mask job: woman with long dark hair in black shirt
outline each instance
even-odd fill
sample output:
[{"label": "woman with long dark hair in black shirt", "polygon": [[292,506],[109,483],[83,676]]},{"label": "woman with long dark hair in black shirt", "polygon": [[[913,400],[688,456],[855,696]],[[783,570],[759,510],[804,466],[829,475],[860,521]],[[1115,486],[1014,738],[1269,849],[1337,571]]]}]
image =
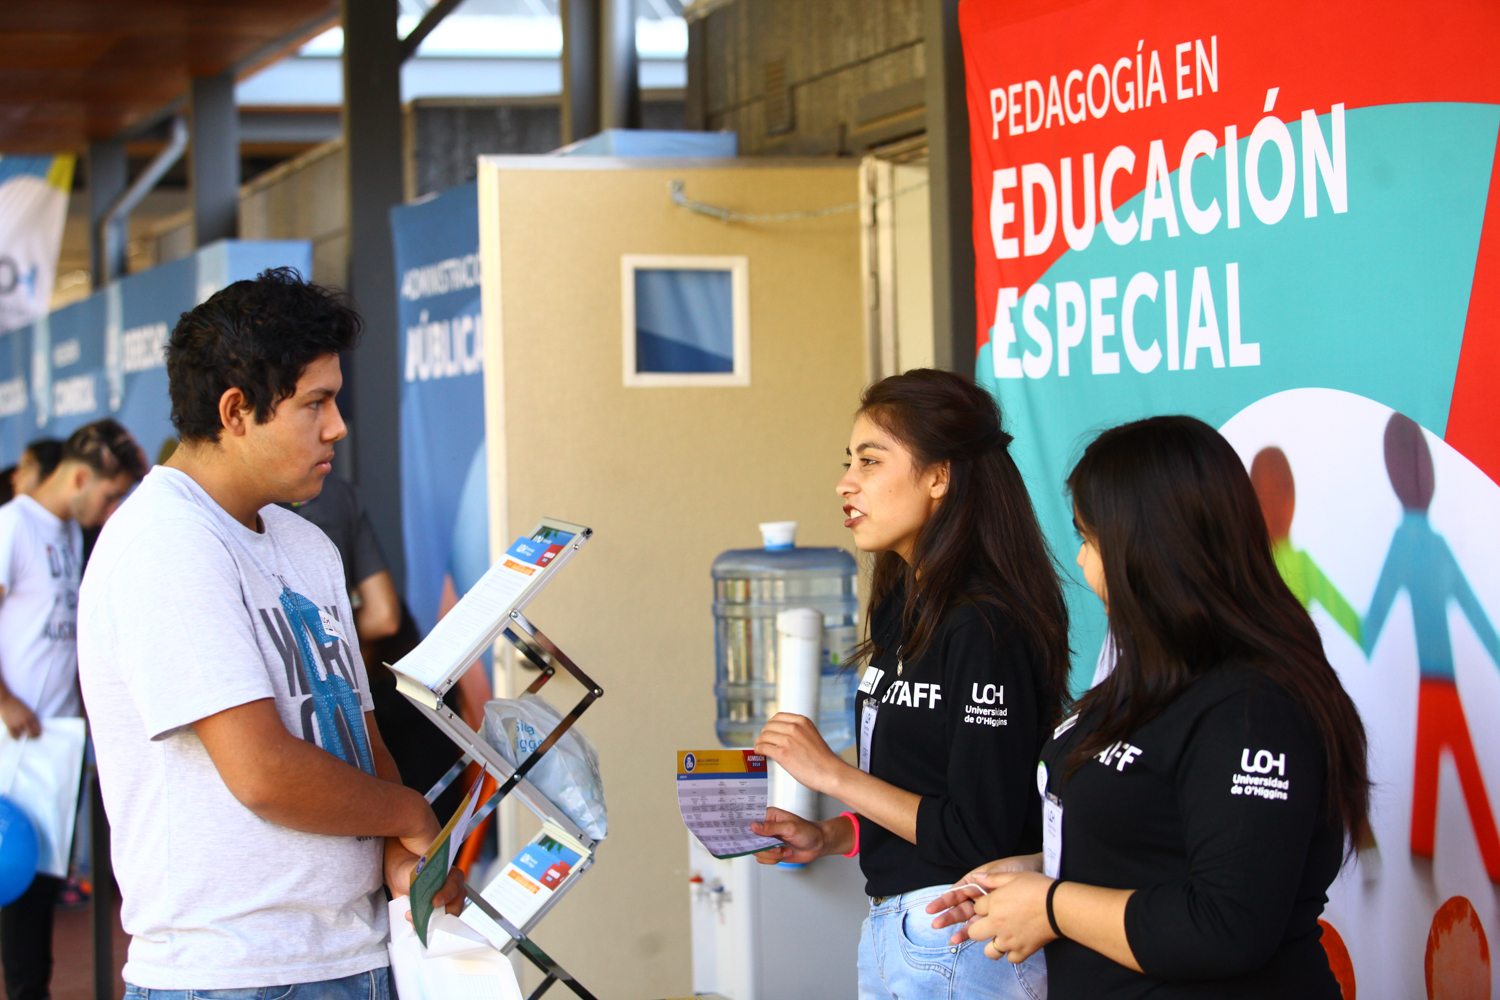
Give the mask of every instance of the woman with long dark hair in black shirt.
[{"label": "woman with long dark hair in black shirt", "polygon": [[949,998],[1036,998],[1046,991],[1043,957],[1002,969],[984,959],[981,947],[951,943],[924,910],[956,877],[999,853],[1033,852],[1040,843],[1040,807],[1032,789],[1036,755],[1055,720],[1069,669],[1067,614],[1059,580],[991,395],[953,373],[918,369],[871,385],[862,398],[848,450],[849,470],[836,487],[856,546],[875,554],[869,638],[860,651],[868,660],[858,704],[860,768],[832,754],[809,719],[783,713],[771,718],[755,745],[803,784],[848,804],[854,811],[818,823],[772,808],[758,831],[786,842],[759,860],[803,862],[829,854],[858,855],[872,904],[858,951],[861,1000]]},{"label": "woman with long dark hair in black shirt", "polygon": [[1367,828],[1369,786],[1364,728],[1354,706],[1328,662],[1314,623],[1277,573],[1263,516],[1246,470],[1228,442],[1210,426],[1189,417],[1158,417],[1107,430],[1090,445],[1068,479],[1081,543],[1078,561],[1090,586],[1105,603],[1117,659],[1112,671],[1053,732],[1044,749],[1037,779],[1044,798],[1044,852],[970,874],[990,894],[970,903],[975,890],[956,889],[929,907],[942,926],[977,915],[966,937],[989,941],[986,953],[1018,961],[1045,945],[1052,998],[1340,998],[1322,943],[1317,920],[1345,855]]}]

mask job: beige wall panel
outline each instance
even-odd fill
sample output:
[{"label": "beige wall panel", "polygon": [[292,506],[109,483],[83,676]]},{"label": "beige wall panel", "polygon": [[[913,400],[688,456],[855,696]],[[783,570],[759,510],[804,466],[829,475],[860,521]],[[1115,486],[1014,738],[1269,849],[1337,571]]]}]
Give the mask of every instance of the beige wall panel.
[{"label": "beige wall panel", "polygon": [[241,188],[239,214],[241,239],[309,239],[313,244],[313,281],[342,288],[347,285],[347,196],[346,159],[343,141],[336,138],[262,174]]},{"label": "beige wall panel", "polygon": [[[534,620],[599,681],[606,693],[581,723],[600,751],[610,816],[610,837],[600,847],[597,864],[538,929],[537,941],[603,999],[684,996],[691,989],[686,834],[677,813],[673,775],[676,750],[716,746],[710,564],[719,551],[759,545],[758,521],[796,519],[800,545],[850,545],[834,492],[863,375],[858,213],[767,225],[725,224],[671,205],[668,182],[680,177],[693,199],[755,213],[810,210],[857,200],[854,166],[743,166],[709,169],[503,169],[499,158],[481,167],[489,419],[493,498],[502,488],[509,540],[547,514],[592,526],[598,534],[533,606]],[[744,388],[625,388],[622,384],[621,254],[748,255],[752,384]],[[553,701],[569,708],[579,688],[554,681]]]}]

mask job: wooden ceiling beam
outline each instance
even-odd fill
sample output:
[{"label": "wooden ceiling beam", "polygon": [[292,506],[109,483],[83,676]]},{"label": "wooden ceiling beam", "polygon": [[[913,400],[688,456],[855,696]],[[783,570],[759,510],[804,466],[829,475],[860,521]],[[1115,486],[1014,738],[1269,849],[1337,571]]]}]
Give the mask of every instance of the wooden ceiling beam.
[{"label": "wooden ceiling beam", "polygon": [[292,50],[336,22],[338,5],[328,0],[6,0],[0,4],[0,152],[82,151],[91,140],[109,138],[155,117],[186,94],[191,78],[215,75],[231,68],[242,78]]}]

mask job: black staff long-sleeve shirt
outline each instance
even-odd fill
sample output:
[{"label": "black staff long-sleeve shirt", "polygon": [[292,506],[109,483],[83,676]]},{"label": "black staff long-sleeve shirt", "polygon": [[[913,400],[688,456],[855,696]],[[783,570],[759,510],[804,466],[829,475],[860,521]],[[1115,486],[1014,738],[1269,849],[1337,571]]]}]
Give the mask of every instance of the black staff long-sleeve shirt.
[{"label": "black staff long-sleeve shirt", "polygon": [[[899,654],[901,592],[884,600],[871,619],[882,653],[870,665],[882,672],[872,694],[880,703],[871,745],[870,774],[921,797],[917,819],[917,841],[914,845],[866,818],[861,825],[860,861],[869,896],[890,896],[954,881],[979,865],[1001,857],[1040,851],[1040,807],[1035,778],[1037,754],[1046,735],[1040,672],[1025,640],[1006,614],[988,604],[962,604],[951,610],[921,656],[906,662]],[[864,693],[857,698],[857,719],[863,713]]]},{"label": "black staff long-sleeve shirt", "polygon": [[1136,890],[1125,907],[1126,935],[1143,975],[1074,942],[1062,939],[1046,946],[1052,1000],[1279,998],[1338,1000],[1341,994],[1320,942],[1319,916],[1342,860],[1342,836],[1325,820],[1325,758],[1321,740],[1306,713],[1280,686],[1249,666],[1225,664],[1196,679],[1167,709],[1132,736],[1082,763],[1070,779],[1065,777],[1069,753],[1098,723],[1090,717],[1063,723],[1042,751],[1049,788],[1063,804],[1061,878],[1086,884]]}]

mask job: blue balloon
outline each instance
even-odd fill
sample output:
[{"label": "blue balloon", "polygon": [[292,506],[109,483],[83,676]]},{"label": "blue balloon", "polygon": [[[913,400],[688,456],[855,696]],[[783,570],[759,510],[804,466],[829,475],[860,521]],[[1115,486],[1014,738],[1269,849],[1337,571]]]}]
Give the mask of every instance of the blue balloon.
[{"label": "blue balloon", "polygon": [[10,798],[0,797],[0,905],[8,905],[20,897],[30,886],[36,875],[39,857],[39,842],[34,828],[28,816]]}]

